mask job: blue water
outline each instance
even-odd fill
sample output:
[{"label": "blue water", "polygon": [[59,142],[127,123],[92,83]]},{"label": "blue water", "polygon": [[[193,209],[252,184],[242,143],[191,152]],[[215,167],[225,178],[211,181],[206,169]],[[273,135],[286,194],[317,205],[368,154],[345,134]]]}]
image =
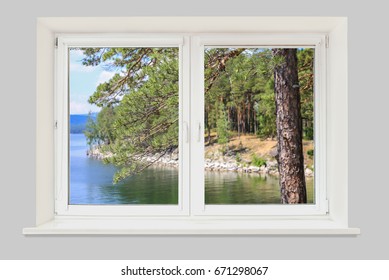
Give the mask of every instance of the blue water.
[{"label": "blue water", "polygon": [[[105,164],[98,160],[86,157],[87,145],[86,140],[83,134],[70,134],[70,204],[76,204],[80,205],[91,204],[178,204],[178,169],[166,167],[149,167],[141,173],[133,176],[115,185],[111,181],[117,169],[114,165]],[[280,195],[278,178],[270,176],[260,176],[256,174],[245,174],[233,172],[215,172],[205,171],[205,204],[280,204]],[[308,202],[313,203],[313,179],[307,179]]]},{"label": "blue water", "polygon": [[146,169],[140,174],[135,175],[119,183],[114,185],[112,181],[113,176],[117,169],[114,165],[105,164],[98,160],[86,157],[87,145],[86,140],[83,134],[70,134],[70,184],[69,188],[70,198],[70,204],[178,204],[178,169],[155,167]]}]

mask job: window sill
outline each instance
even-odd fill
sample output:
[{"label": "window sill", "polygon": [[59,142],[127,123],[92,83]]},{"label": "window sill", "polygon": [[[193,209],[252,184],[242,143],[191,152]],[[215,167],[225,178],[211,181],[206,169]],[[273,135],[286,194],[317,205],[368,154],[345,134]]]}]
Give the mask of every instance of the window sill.
[{"label": "window sill", "polygon": [[121,218],[83,218],[57,218],[38,226],[23,229],[23,235],[194,235],[192,234],[201,235],[360,235],[360,228],[349,228],[338,224],[331,220],[277,220],[241,219],[222,218],[214,219],[191,218],[190,220],[183,218]]}]

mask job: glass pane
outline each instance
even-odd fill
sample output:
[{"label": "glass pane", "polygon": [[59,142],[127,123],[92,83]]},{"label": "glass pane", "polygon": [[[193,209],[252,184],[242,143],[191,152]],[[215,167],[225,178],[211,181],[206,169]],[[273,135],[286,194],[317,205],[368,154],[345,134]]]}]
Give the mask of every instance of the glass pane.
[{"label": "glass pane", "polygon": [[178,48],[69,48],[69,171],[69,204],[114,204],[178,204],[178,175],[179,159],[178,155],[179,77]]},{"label": "glass pane", "polygon": [[267,48],[227,48],[205,47],[205,78],[204,138],[205,146],[205,204],[253,204],[314,203],[314,48],[275,49]]}]

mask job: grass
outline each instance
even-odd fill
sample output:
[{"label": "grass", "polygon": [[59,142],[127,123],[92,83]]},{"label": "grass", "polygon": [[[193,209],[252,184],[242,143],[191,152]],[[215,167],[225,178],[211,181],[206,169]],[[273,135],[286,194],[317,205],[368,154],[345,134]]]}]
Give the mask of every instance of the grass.
[{"label": "grass", "polygon": [[252,154],[251,159],[252,159],[251,164],[254,166],[260,167],[262,166],[266,166],[266,160],[262,158],[257,156],[256,154]]}]

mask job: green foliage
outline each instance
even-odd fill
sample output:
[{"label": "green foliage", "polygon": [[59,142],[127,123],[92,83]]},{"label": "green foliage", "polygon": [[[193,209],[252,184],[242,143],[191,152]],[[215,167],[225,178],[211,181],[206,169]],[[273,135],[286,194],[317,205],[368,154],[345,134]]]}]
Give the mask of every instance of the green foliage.
[{"label": "green foliage", "polygon": [[260,157],[255,154],[252,154],[251,159],[251,164],[254,166],[260,167],[262,166],[266,166],[266,160]]},{"label": "green foliage", "polygon": [[[150,163],[146,163],[141,159],[147,156],[166,153],[178,147],[179,66],[178,61],[178,48],[81,48],[85,55],[83,65],[101,65],[109,71],[115,71],[115,75],[108,81],[99,85],[88,101],[102,108],[95,121],[91,117],[84,132],[90,145],[102,145],[104,149],[112,154],[106,161],[121,167],[114,179],[115,182],[142,170]],[[273,57],[270,49],[206,48],[205,53],[205,105],[204,109],[205,121],[205,130],[217,134],[217,142],[222,145],[222,153],[226,152],[231,135],[255,134],[262,138],[275,137],[277,133],[276,126],[273,73],[274,67],[283,62],[281,58]],[[298,55],[301,103],[304,137],[308,139],[313,139],[313,71],[314,53],[312,49],[300,49]],[[265,160],[253,155],[253,164],[259,166],[266,164]]]},{"label": "green foliage", "polygon": [[113,70],[117,72],[110,80],[97,86],[96,90],[93,95],[89,97],[89,102],[102,108],[95,122],[89,121],[85,134],[90,144],[104,144],[104,149],[113,155],[104,161],[122,167],[114,176],[114,183],[140,171],[152,163],[146,163],[142,158],[152,155],[165,153],[176,148],[178,144],[178,54],[178,48],[88,48],[83,50],[87,57],[82,61],[86,65],[96,65],[101,64],[106,68]]},{"label": "green foliage", "polygon": [[314,75],[313,71],[314,67],[314,50],[309,48],[305,49],[301,49],[297,51],[298,62],[300,91],[301,105],[301,114],[303,121],[303,135],[306,140],[313,140],[314,134],[314,124],[313,120],[314,116]]},{"label": "green foliage", "polygon": [[[273,73],[276,66],[285,62],[282,57],[273,57],[270,49],[246,49],[237,56],[230,59],[225,63],[223,71],[214,63],[214,57],[226,57],[235,49],[227,48],[210,48],[205,50],[205,88],[208,89],[215,71],[219,71],[217,79],[213,81],[212,87],[205,94],[205,126],[207,130],[216,130],[220,107],[225,108],[230,132],[237,132],[238,136],[245,133],[254,133],[263,138],[275,138],[277,134],[276,123],[276,113],[274,94],[274,80]],[[299,49],[297,53],[300,80],[301,110],[303,121],[303,131],[305,139],[313,139],[313,71],[314,49]]]},{"label": "green foliage", "polygon": [[217,139],[218,143],[224,145],[228,143],[229,139],[229,132],[228,121],[224,110],[220,110],[219,117],[217,121],[217,127],[216,125],[217,135]]},{"label": "green foliage", "polygon": [[307,155],[311,157],[315,156],[314,155],[314,150],[312,149],[308,150],[307,151]]},{"label": "green foliage", "polygon": [[304,139],[309,140],[313,140],[314,136],[314,133],[313,124],[309,126],[303,126],[303,133]]},{"label": "green foliage", "polygon": [[91,116],[89,116],[84,133],[86,137],[88,145],[92,146],[96,144],[99,145],[109,145],[115,141],[115,133],[113,125],[112,125],[115,121],[116,115],[115,108],[111,107],[104,107],[97,115],[96,121],[95,122]]},{"label": "green foliage", "polygon": [[242,161],[242,157],[241,157],[240,153],[236,153],[235,158],[236,162],[239,163]]},{"label": "green foliage", "polygon": [[[238,136],[245,133],[255,133],[264,138],[276,136],[275,113],[274,88],[272,69],[272,55],[270,49],[246,49],[237,56],[227,61],[224,71],[220,73],[217,79],[210,90],[205,94],[205,114],[206,118],[205,127],[211,129],[216,129],[218,118],[218,108],[221,107],[225,108],[229,123],[229,130],[237,132]],[[205,65],[209,65],[207,61],[212,61],[212,56],[223,52],[227,54],[232,50],[219,48],[217,49],[206,49],[206,58]],[[207,85],[208,77],[212,77],[214,69],[211,66],[205,69],[206,83]]]},{"label": "green foliage", "polygon": [[84,129],[84,134],[87,140],[87,144],[90,146],[100,143],[99,134],[98,128],[97,121],[96,122],[92,119],[90,115],[87,121],[85,131]]},{"label": "green foliage", "polygon": [[263,91],[259,94],[258,99],[259,101],[256,110],[257,118],[259,122],[258,125],[257,135],[262,138],[268,138],[268,137],[272,138],[276,137],[277,132],[276,127],[276,114],[274,88],[274,81],[271,77],[267,82],[263,88]]}]

